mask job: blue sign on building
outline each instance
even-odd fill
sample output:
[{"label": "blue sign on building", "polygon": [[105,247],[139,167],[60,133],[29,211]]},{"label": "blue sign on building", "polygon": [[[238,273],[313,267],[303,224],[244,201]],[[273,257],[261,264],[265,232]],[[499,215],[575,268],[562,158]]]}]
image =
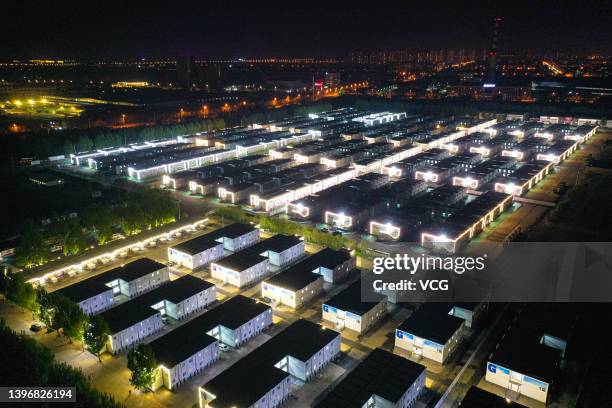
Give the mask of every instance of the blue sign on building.
[{"label": "blue sign on building", "polygon": [[548,385],[548,384],[539,380],[529,377],[525,375],[523,378],[524,381],[527,382],[534,384],[539,387],[546,389],[547,389]]},{"label": "blue sign on building", "polygon": [[443,348],[443,346],[435,342],[428,340],[424,340],[423,344],[426,346],[436,349],[441,351]]},{"label": "blue sign on building", "polygon": [[337,313],[337,308],[323,304],[323,310],[324,312]]},{"label": "blue sign on building", "polygon": [[488,363],[487,368],[488,371],[494,374],[499,370],[501,372],[506,375],[510,375],[510,370],[503,367],[497,365],[493,363]]},{"label": "blue sign on building", "polygon": [[396,334],[398,338],[404,338],[404,337],[413,341],[414,337],[411,333],[400,331],[402,330],[396,330]]}]

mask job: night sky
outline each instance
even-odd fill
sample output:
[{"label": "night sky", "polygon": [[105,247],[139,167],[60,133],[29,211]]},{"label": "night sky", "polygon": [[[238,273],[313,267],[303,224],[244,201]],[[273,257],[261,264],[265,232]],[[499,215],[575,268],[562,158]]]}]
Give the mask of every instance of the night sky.
[{"label": "night sky", "polygon": [[194,55],[201,58],[274,56],[345,56],[352,51],[391,49],[427,50],[445,48],[483,49],[490,47],[493,16],[498,15],[504,18],[499,41],[500,54],[520,51],[543,52],[612,52],[612,2],[608,1],[437,1],[433,0],[385,2],[371,1],[364,5],[355,2],[283,2],[187,1],[141,2],[83,1],[76,3],[57,1],[21,1],[3,2],[2,11],[4,15],[0,37],[0,59],[39,58],[173,57],[179,55]]}]

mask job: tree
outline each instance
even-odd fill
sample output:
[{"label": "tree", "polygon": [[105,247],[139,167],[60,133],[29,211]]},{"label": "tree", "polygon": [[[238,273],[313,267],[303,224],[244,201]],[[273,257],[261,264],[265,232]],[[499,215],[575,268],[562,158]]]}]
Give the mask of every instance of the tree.
[{"label": "tree", "polygon": [[63,330],[64,335],[69,338],[70,344],[74,340],[83,340],[84,332],[86,327],[88,323],[88,317],[82,310],[78,305],[71,301],[66,305],[69,305],[66,310],[66,321]]},{"label": "tree", "polygon": [[74,153],[74,145],[69,139],[65,140],[63,145],[64,153],[67,156]]},{"label": "tree", "polygon": [[139,344],[136,348],[131,350],[128,354],[128,367],[131,371],[130,383],[136,388],[145,391],[151,387],[153,383],[155,371],[157,363],[153,350],[149,344]]},{"label": "tree", "polygon": [[90,137],[86,136],[87,135],[84,135],[80,136],[77,142],[77,148],[78,152],[85,152],[90,150],[93,148],[94,144]]},{"label": "tree", "polygon": [[36,301],[36,293],[34,287],[25,280],[24,274],[20,272],[16,273],[8,272],[5,277],[6,281],[5,285],[6,289],[5,295],[7,299],[19,306],[32,311],[36,311],[38,305]]},{"label": "tree", "polygon": [[0,270],[0,293],[5,294],[6,294],[7,288],[9,284],[9,271],[10,271],[8,266],[2,266]]},{"label": "tree", "polygon": [[49,255],[49,251],[48,247],[45,243],[44,237],[41,231],[29,220],[26,224],[20,236],[20,244],[16,251],[16,265],[24,267],[29,267],[41,265],[47,262]]},{"label": "tree", "polygon": [[106,344],[110,333],[110,329],[107,323],[103,317],[99,315],[91,317],[84,334],[84,342],[88,350],[98,357],[98,358],[101,363],[101,352]]},{"label": "tree", "polygon": [[54,306],[52,302],[52,296],[42,287],[38,287],[36,290],[36,301],[38,304],[38,313],[37,318],[41,321],[48,327],[52,326]]},{"label": "tree", "polygon": [[76,402],[69,405],[75,408],[126,408],[123,404],[116,402],[113,397],[108,394],[97,391],[90,383],[80,370],[54,360],[52,351],[27,335],[18,335],[5,324],[4,320],[0,319],[0,341],[3,351],[0,355],[0,377],[3,381],[3,385],[13,387],[28,384],[33,386],[50,387],[68,386],[76,388]]},{"label": "tree", "polygon": [[52,307],[53,312],[52,313],[51,325],[49,327],[56,331],[59,338],[60,335],[60,329],[67,327],[70,323],[71,309],[74,304],[71,300],[61,294],[55,292],[50,295],[50,303]]}]

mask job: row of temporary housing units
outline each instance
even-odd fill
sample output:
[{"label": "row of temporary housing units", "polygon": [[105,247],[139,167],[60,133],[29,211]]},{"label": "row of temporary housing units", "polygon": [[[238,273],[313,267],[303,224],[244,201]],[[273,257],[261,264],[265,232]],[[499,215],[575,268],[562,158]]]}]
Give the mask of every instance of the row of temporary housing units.
[{"label": "row of temporary housing units", "polygon": [[[242,157],[273,149],[282,149],[287,146],[298,145],[335,132],[348,127],[354,128],[362,125],[344,120],[336,120],[332,128],[325,131],[316,130],[317,126],[311,123],[303,125],[308,127],[304,133],[302,129],[281,130],[273,125],[268,127],[258,126],[247,128],[232,129],[226,132],[211,133],[196,139],[196,145],[202,146],[206,149],[218,149],[201,156],[193,157],[188,160],[167,160],[162,163],[145,162],[138,165],[128,167],[128,176],[140,179],[160,174],[170,174],[181,171],[201,167],[205,165],[237,157]],[[323,128],[330,127],[326,123]],[[359,111],[352,114],[358,115]]]},{"label": "row of temporary housing units", "polygon": [[217,361],[220,354],[220,344],[233,348],[240,347],[272,325],[272,309],[267,305],[241,295],[237,295],[211,309],[164,335],[154,340],[150,344],[158,364],[154,375],[153,390],[163,387],[173,390]]},{"label": "row of temporary housing units", "polygon": [[[296,309],[309,300],[323,293],[324,282],[333,284],[343,281],[356,266],[356,261],[347,250],[326,248],[312,255],[304,257],[304,241],[296,237],[277,235],[265,240],[259,241],[259,229],[243,224],[231,225],[168,248],[168,260],[192,269],[199,269],[210,264],[212,277],[238,287],[244,287],[265,278],[270,274],[271,267],[282,268],[290,266],[262,282],[262,297]],[[232,254],[224,258],[224,251],[232,251]]]},{"label": "row of temporary housing units", "polygon": [[[216,301],[216,290],[214,285],[190,275],[186,275],[171,281],[168,266],[147,258],[142,258],[58,290],[57,292],[74,302],[88,315],[100,314],[108,324],[110,332],[106,349],[113,354],[126,349],[162,329],[165,315],[179,321]],[[118,301],[127,297],[127,301],[117,305]]]},{"label": "row of temporary housing units", "polygon": [[409,157],[430,149],[439,147],[440,145],[451,142],[469,133],[478,131],[496,123],[496,119],[476,123],[471,127],[463,130],[451,131],[434,136],[416,143],[414,147],[396,149],[384,157],[369,164],[364,168],[353,168],[344,170],[341,174],[333,176],[329,178],[316,181],[312,183],[306,183],[296,188],[289,188],[273,195],[269,195],[264,198],[257,195],[252,196],[250,200],[251,204],[256,203],[258,209],[268,212],[309,195],[318,193],[323,190],[341,183],[346,180],[354,178],[361,174],[376,171],[382,172],[384,167],[403,160]]},{"label": "row of temporary housing units", "polygon": [[[290,130],[281,130],[257,126],[231,129],[222,132],[212,133],[197,137],[195,145],[192,150],[202,149],[202,154],[193,154],[188,157],[174,158],[161,157],[157,160],[145,160],[139,163],[132,163],[127,166],[127,174],[134,179],[139,180],[162,174],[170,174],[233,158],[242,157],[271,149],[302,143],[327,135],[338,129],[355,126],[347,118],[362,117],[364,113],[355,111],[356,112],[341,112],[335,120],[333,125],[308,123],[301,128],[294,127]],[[392,114],[390,120],[396,120],[406,116],[405,114]]]},{"label": "row of temporary housing units", "polygon": [[213,407],[251,407],[272,408],[280,405],[291,397],[294,382],[307,382],[316,377],[340,354],[341,337],[339,333],[322,327],[309,321],[301,319],[295,322],[199,388],[198,395],[200,408]]},{"label": "row of temporary housing units", "polygon": [[[223,164],[196,169],[194,173],[184,172],[177,173],[174,177],[164,176],[164,184],[172,186],[185,185],[185,181],[191,177],[189,188],[192,193],[205,195],[217,192],[221,200],[236,203],[250,200],[250,204],[256,209],[262,209],[269,197],[273,197],[290,189],[295,189],[309,183],[308,179],[313,178],[315,183],[330,177],[341,175],[347,170],[342,168],[351,165],[361,174],[376,170],[380,166],[379,159],[386,161],[398,160],[397,156],[401,149],[392,150],[394,145],[386,141],[375,139],[369,140],[362,128],[354,130],[350,139],[343,133],[339,136],[331,136],[292,146],[287,146],[269,151],[270,158],[275,159],[253,167],[266,167],[255,171],[245,168],[241,171],[236,170],[231,176],[224,173],[219,175],[210,171],[237,161],[232,160]],[[387,125],[370,128],[369,132],[394,132],[398,129],[420,121],[420,116],[409,120],[409,124],[402,120]],[[329,170],[322,175],[317,176],[324,168]],[[267,171],[273,164],[275,169]],[[245,161],[251,157],[244,157]]]},{"label": "row of temporary housing units", "polygon": [[245,156],[270,149],[293,144],[297,144],[314,139],[318,136],[311,134],[294,134],[288,135],[283,132],[282,137],[276,139],[272,139],[251,144],[246,142],[242,145],[237,145],[232,149],[228,149],[214,150],[198,156],[183,160],[174,160],[163,163],[150,166],[150,164],[129,166],[128,171],[129,177],[139,180],[162,174],[170,174],[189,169],[196,168],[226,160]]},{"label": "row of temporary housing units", "polygon": [[[168,280],[167,268],[145,258],[131,263],[90,280],[75,284],[59,292],[76,302],[82,307],[90,307],[90,313],[100,312],[110,329],[106,350],[112,353],[123,351],[148,338],[162,329],[166,317],[181,320],[214,304],[216,300],[216,286],[191,275],[185,275],[173,281]],[[231,347],[239,347],[272,324],[272,314],[269,306],[241,296],[236,296],[206,312],[153,341],[151,345],[159,365],[156,369],[153,390],[162,386],[173,389],[217,360],[219,355],[219,342]],[[112,308],[112,296],[127,295],[128,301]],[[137,288],[142,292],[131,292]]]},{"label": "row of temporary housing units", "polygon": [[476,326],[486,313],[488,306],[487,301],[477,302],[442,303],[425,302],[409,316],[395,331],[395,348],[416,358],[425,358],[443,364],[447,362],[462,342],[466,329]]},{"label": "row of temporary housing units", "polygon": [[127,244],[123,244],[123,241],[107,244],[110,247],[108,251],[90,257],[86,256],[80,257],[82,260],[66,266],[64,262],[61,267],[50,267],[44,269],[41,275],[30,279],[28,282],[43,285],[49,282],[55,282],[62,277],[67,276],[73,276],[79,274],[84,273],[99,264],[106,264],[120,258],[126,257],[131,252],[136,253],[140,253],[147,247],[155,244],[158,242],[167,242],[185,233],[190,233],[204,227],[207,223],[209,219],[205,218],[192,222],[179,222],[170,224],[160,228],[162,231],[153,230],[149,232],[142,232],[146,237],[134,242]]},{"label": "row of temporary housing units", "polygon": [[156,147],[167,146],[178,143],[178,139],[166,139],[168,140],[163,140],[132,144],[125,147],[110,148],[104,149],[98,149],[91,151],[73,154],[71,153],[69,157],[72,164],[79,166],[85,164],[90,165],[88,160],[101,157],[134,151],[138,151],[152,149]]},{"label": "row of temporary housing units", "polygon": [[276,304],[282,304],[295,309],[323,293],[324,283],[338,283],[345,279],[356,266],[356,261],[346,249],[334,250],[330,248],[326,248],[313,254],[275,275],[263,281],[261,286],[263,298],[271,300]]},{"label": "row of temporary housing units", "polygon": [[[168,266],[147,258],[142,258],[59,290],[61,294],[75,302],[89,315],[100,314],[109,325],[110,333],[106,349],[113,354],[129,348],[161,330],[164,318],[168,317],[179,320],[214,303],[216,299],[215,285],[189,275],[171,281]],[[262,279],[270,273],[268,263],[282,267],[303,256],[305,243],[296,237],[277,235],[259,242],[259,230],[249,225],[233,224],[229,226],[168,248],[169,258],[184,265],[195,268],[212,263],[213,277],[221,278],[221,273],[228,282],[240,287]],[[350,270],[348,266],[334,265],[326,258],[336,252],[322,252],[317,270],[310,271],[328,279],[340,278],[343,272]],[[231,251],[234,253],[223,260],[224,251]],[[239,342],[226,342],[234,347]],[[175,375],[174,379],[181,379],[182,375]],[[227,270],[228,265],[232,265],[233,270]]]},{"label": "row of temporary housing units", "polygon": [[423,228],[420,233],[420,242],[422,246],[452,253],[456,252],[468,241],[473,238],[487,226],[491,223],[512,204],[513,196],[508,194],[497,192],[487,191],[476,198],[454,213],[445,221],[430,227]]},{"label": "row of temporary housing units", "polygon": [[[453,213],[445,222],[423,230],[420,237],[421,245],[428,247],[433,247],[454,253],[463,243],[472,238],[492,221],[511,204],[512,200],[511,196],[518,196],[523,194],[533,187],[549,173],[554,165],[566,158],[578,148],[579,141],[563,140],[555,143],[549,150],[537,155],[537,160],[526,163],[513,170],[514,162],[502,156],[486,161],[466,172],[453,177],[453,185],[467,187],[474,189],[482,187],[490,181],[495,180],[493,186],[494,192],[486,192],[463,208]],[[399,223],[390,221],[383,222],[375,220],[371,226],[371,233],[387,235],[394,239],[400,236]],[[589,127],[584,131],[590,135],[583,139],[587,140],[595,133],[596,127]],[[539,160],[544,158],[548,160]]]},{"label": "row of temporary housing units", "polygon": [[[555,382],[564,366],[565,351],[574,326],[579,316],[576,310],[572,310],[572,306],[556,304],[530,304],[525,306],[521,313],[499,342],[487,360],[485,380],[500,387],[504,392],[503,399],[482,395],[466,396],[466,401],[483,399],[488,400],[504,400],[504,405],[521,394],[543,403],[548,403],[553,392]],[[396,329],[395,346],[399,353],[407,352],[414,358],[426,358],[442,364],[446,363],[462,341],[464,331],[485,314],[486,303],[424,303]]]},{"label": "row of temporary housing units", "polygon": [[315,408],[362,407],[374,407],[407,408],[416,406],[416,403],[425,391],[426,367],[422,365],[379,348],[377,348],[366,356],[360,363],[328,392],[323,398],[313,405]]},{"label": "row of temporary housing units", "polygon": [[[581,144],[589,140],[596,133],[598,126],[583,125],[570,131],[572,132],[564,135],[562,140],[558,140],[541,151],[537,153],[535,161],[531,161],[520,167],[516,171],[497,181],[494,186],[495,191],[505,192],[505,193],[519,196],[525,193],[533,187],[549,173],[553,166],[559,164],[577,150]],[[518,151],[518,154],[522,156],[525,152]],[[552,130],[548,134],[556,134]]]},{"label": "row of temporary housing units", "polygon": [[472,238],[489,224],[512,204],[512,196],[504,193],[489,191],[484,192],[465,205],[460,204],[467,200],[467,187],[443,185],[425,193],[428,184],[423,181],[406,180],[388,184],[387,176],[372,173],[331,188],[317,195],[310,196],[287,205],[287,213],[292,219],[319,221],[342,230],[365,230],[374,235],[388,239],[420,239],[424,246],[428,246],[432,243],[454,253],[462,242]]},{"label": "row of temporary housing units", "polygon": [[[245,287],[261,280],[278,268],[282,268],[294,262],[305,255],[305,242],[300,237],[278,234],[266,239],[260,240],[260,230],[250,225],[236,223],[212,232],[168,248],[168,257],[170,261],[191,269],[198,269],[210,265],[211,277],[219,280],[225,284],[230,284],[239,288]],[[226,257],[226,251],[231,252]]]},{"label": "row of temporary housing units", "polygon": [[525,306],[516,320],[496,346],[487,361],[485,380],[502,388],[507,398],[512,399],[520,395],[528,397],[543,403],[547,404],[554,393],[554,387],[564,366],[565,351],[575,325],[580,316],[579,309],[575,304],[541,304],[531,303]]},{"label": "row of temporary housing units", "polygon": [[[304,164],[315,164],[320,163],[329,169],[339,169],[350,165],[357,170],[357,175],[379,170],[381,165],[401,160],[406,156],[400,146],[388,141],[389,134],[395,134],[405,128],[423,123],[421,116],[402,119],[382,126],[352,128],[348,130],[337,129],[331,136],[291,146],[285,146],[269,151],[270,157],[277,160],[291,159]],[[267,200],[281,195],[284,199],[285,193],[309,185],[308,180],[301,185],[289,174],[279,174],[271,179],[263,176],[261,183],[252,175],[243,180],[244,184],[238,181],[247,171],[239,172],[237,179],[234,175],[233,180],[227,180],[227,176],[221,177],[209,171],[220,166],[208,166],[194,169],[195,173],[180,172],[174,177],[164,176],[164,185],[176,186],[191,177],[188,181],[191,192],[206,195],[218,190],[221,199],[236,202],[247,200],[257,209],[271,208]],[[283,166],[272,173],[278,173],[285,168],[294,166],[283,161]],[[332,178],[345,171],[331,173]],[[344,127],[346,123],[336,123]],[[355,173],[350,171],[349,178]],[[325,177],[318,177],[315,182]]]}]

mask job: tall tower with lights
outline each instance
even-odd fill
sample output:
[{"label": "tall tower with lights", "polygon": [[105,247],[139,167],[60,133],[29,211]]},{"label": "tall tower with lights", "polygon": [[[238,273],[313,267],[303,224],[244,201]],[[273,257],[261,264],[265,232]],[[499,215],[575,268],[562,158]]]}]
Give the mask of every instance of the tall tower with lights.
[{"label": "tall tower with lights", "polygon": [[489,51],[488,56],[489,64],[487,76],[484,86],[487,87],[495,87],[496,63],[496,58],[498,51],[497,45],[498,41],[498,35],[499,29],[502,19],[501,17],[495,17],[494,19],[493,32],[492,45]]}]

